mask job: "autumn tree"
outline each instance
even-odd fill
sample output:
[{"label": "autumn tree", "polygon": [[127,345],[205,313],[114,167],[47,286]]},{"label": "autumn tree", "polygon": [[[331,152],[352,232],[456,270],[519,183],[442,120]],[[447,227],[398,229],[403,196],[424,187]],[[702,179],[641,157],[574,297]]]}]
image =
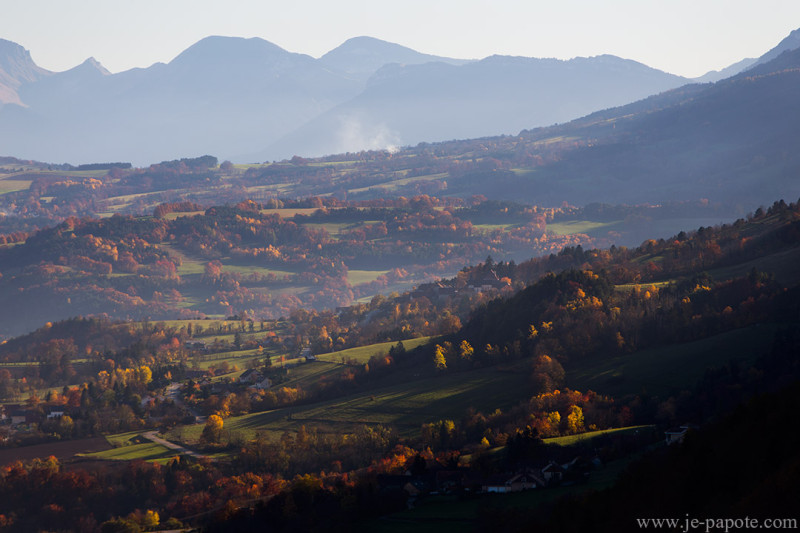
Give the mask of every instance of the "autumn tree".
[{"label": "autumn tree", "polygon": [[445,355],[445,350],[441,345],[437,344],[434,351],[433,361],[435,368],[439,371],[443,371],[447,369],[447,365]]},{"label": "autumn tree", "polygon": [[535,362],[532,377],[532,382],[537,389],[542,392],[550,392],[563,385],[565,377],[565,371],[559,362],[547,355],[540,355]]},{"label": "autumn tree", "polygon": [[470,360],[474,353],[474,349],[467,340],[463,340],[459,346],[459,353],[460,357],[464,360]]},{"label": "autumn tree", "polygon": [[207,419],[205,426],[201,435],[201,440],[208,443],[219,443],[221,439],[224,423],[222,417],[212,413]]},{"label": "autumn tree", "polygon": [[567,416],[567,430],[570,434],[581,433],[584,429],[584,418],[583,411],[578,405],[572,405],[569,410],[569,414]]}]

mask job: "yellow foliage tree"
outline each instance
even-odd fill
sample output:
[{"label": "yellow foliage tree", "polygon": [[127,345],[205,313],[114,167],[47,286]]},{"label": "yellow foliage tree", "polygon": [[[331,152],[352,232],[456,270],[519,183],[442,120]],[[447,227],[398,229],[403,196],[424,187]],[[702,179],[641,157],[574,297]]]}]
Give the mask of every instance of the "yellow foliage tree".
[{"label": "yellow foliage tree", "polygon": [[467,340],[463,340],[460,344],[459,349],[461,358],[467,360],[471,359],[474,352],[473,348]]},{"label": "yellow foliage tree", "polygon": [[445,351],[443,347],[437,344],[435,347],[434,356],[433,360],[435,368],[440,371],[446,370],[447,366],[445,356]]},{"label": "yellow foliage tree", "polygon": [[584,417],[582,409],[576,405],[572,405],[570,408],[569,413],[567,417],[567,429],[570,434],[573,434],[581,432],[584,430]]},{"label": "yellow foliage tree", "polygon": [[220,441],[224,424],[222,417],[212,413],[207,420],[201,436],[201,440],[211,443],[217,443]]}]

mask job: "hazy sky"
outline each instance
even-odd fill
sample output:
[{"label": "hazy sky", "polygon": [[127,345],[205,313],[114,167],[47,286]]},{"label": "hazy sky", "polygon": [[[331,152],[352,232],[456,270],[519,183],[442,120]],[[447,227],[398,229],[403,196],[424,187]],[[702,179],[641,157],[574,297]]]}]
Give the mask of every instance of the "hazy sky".
[{"label": "hazy sky", "polygon": [[169,61],[183,50],[206,35],[261,37],[289,50],[318,57],[353,36],[367,35],[404,45],[422,52],[460,58],[481,58],[494,54],[561,58],[613,54],[679,75],[698,76],[710,70],[717,70],[746,57],[758,57],[800,26],[800,0],[392,0],[29,0],[0,0],[0,36],[26,47],[40,66],[55,71],[70,69],[92,55],[112,72]]}]

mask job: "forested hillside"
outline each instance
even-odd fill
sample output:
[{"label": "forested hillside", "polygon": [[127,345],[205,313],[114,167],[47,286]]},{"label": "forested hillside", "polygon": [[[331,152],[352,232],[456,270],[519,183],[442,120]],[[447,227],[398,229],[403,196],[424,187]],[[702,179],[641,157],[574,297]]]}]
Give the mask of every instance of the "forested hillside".
[{"label": "forested hillside", "polygon": [[[330,516],[337,516],[348,527],[406,507],[408,492],[390,490],[392,477],[408,471],[423,495],[435,490],[434,477],[457,476],[459,491],[506,473],[583,456],[565,480],[603,478],[592,461],[618,465],[662,439],[653,429],[623,430],[594,441],[594,451],[577,443],[563,449],[559,440],[621,428],[664,428],[688,422],[701,433],[677,454],[658,451],[632,473],[639,488],[660,482],[664,466],[685,464],[721,436],[719,426],[704,427],[747,399],[766,391],[777,391],[799,379],[794,335],[800,315],[797,272],[790,267],[798,253],[800,210],[797,203],[778,202],[730,225],[706,227],[631,249],[565,248],[561,253],[516,264],[490,261],[461,271],[455,278],[343,312],[298,312],[282,322],[174,323],[117,324],[82,320],[50,324],[33,334],[3,343],[3,390],[14,395],[37,383],[62,386],[28,403],[30,412],[66,411],[69,417],[42,423],[39,438],[59,439],[160,426],[172,439],[208,453],[222,453],[216,461],[168,460],[166,466],[139,463],[120,469],[65,467],[55,460],[3,467],[4,486],[10,491],[0,512],[7,527],[41,527],[55,516],[77,526],[90,515],[96,523],[146,525],[156,512],[160,519],[247,530],[268,521],[279,530],[331,528]],[[251,389],[242,381],[218,378],[231,370],[227,361],[237,361],[271,379],[268,389]],[[389,349],[338,357],[324,354],[338,342],[390,339]],[[745,497],[753,511],[764,512],[758,484],[717,500],[718,509],[730,509]],[[453,318],[429,327],[436,338],[406,350],[427,312]],[[517,509],[513,525],[545,523],[563,511],[557,502],[551,511]],[[194,345],[210,336],[229,336],[227,352],[209,366],[209,350]],[[123,487],[144,476],[153,489],[143,492],[100,491],[99,475]],[[499,299],[467,288],[486,282],[489,273],[508,279]],[[68,487],[79,478],[85,498],[76,506],[68,489],[41,493],[43,475],[52,487]],[[480,498],[467,516],[478,527],[495,514]],[[187,424],[186,408],[209,416],[206,425]],[[169,399],[162,395],[163,386],[192,374]],[[603,505],[590,497],[575,521]],[[782,428],[761,425],[761,443]],[[303,345],[318,357],[294,360]],[[151,445],[131,443],[131,453]],[[623,478],[619,491],[629,490],[629,478]],[[409,406],[424,401],[424,411]],[[237,488],[246,477],[248,490]]]}]

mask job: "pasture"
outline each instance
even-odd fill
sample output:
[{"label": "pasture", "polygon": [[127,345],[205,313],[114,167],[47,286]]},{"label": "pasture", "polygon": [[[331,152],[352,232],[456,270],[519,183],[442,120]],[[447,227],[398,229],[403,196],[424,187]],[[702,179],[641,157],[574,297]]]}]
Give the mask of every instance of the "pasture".
[{"label": "pasture", "polygon": [[592,390],[598,393],[618,397],[643,392],[665,398],[682,390],[692,388],[709,368],[722,366],[734,360],[748,366],[761,355],[769,351],[778,326],[774,324],[761,324],[738,329],[696,341],[655,347],[638,351],[627,355],[581,364],[567,371],[567,383],[573,388],[581,391]]},{"label": "pasture", "polygon": [[547,223],[547,232],[559,235],[563,235],[586,234],[592,236],[605,236],[608,231],[612,231],[622,227],[623,221],[606,222],[602,222],[586,220],[575,220],[573,221],[553,222]]},{"label": "pasture", "polygon": [[[445,419],[460,419],[470,407],[486,412],[492,412],[496,409],[506,409],[529,397],[533,392],[528,382],[528,374],[513,368],[493,368],[440,376],[419,376],[415,381],[395,383],[326,401],[229,418],[225,420],[225,428],[231,435],[251,439],[257,432],[276,440],[283,432],[295,432],[302,426],[326,433],[349,432],[360,426],[381,424],[395,427],[402,437],[417,437],[422,423]],[[290,370],[290,381],[284,384],[288,386],[301,384],[303,379],[318,379],[329,372],[339,372],[343,367],[330,363],[313,362],[299,365]],[[198,425],[172,429],[168,436],[171,440],[182,439],[191,444],[198,440],[203,427]]]},{"label": "pasture", "polygon": [[800,247],[795,247],[749,261],[727,267],[709,270],[709,274],[716,280],[731,279],[746,276],[754,268],[759,271],[773,274],[778,282],[787,285],[800,283],[800,269],[796,268],[800,261]]},{"label": "pasture", "polygon": [[[396,342],[385,342],[328,353],[317,355],[317,361],[342,362],[352,360],[361,364],[368,362],[370,358],[374,355],[384,354],[389,352],[390,348],[398,344]],[[402,341],[403,345],[406,350],[411,350],[421,345],[428,343],[433,337],[419,337],[421,338],[409,339]]]},{"label": "pasture", "polygon": [[0,179],[0,195],[29,189],[32,182],[31,180],[17,180],[9,178]]},{"label": "pasture", "polygon": [[371,283],[389,272],[388,270],[348,270],[347,277],[348,282],[351,286],[355,286],[367,283]]},{"label": "pasture", "polygon": [[96,452],[82,454],[82,456],[88,459],[121,461],[140,460],[162,463],[166,463],[172,459],[177,455],[176,451],[156,443],[148,442],[145,443],[129,445]]},{"label": "pasture", "polygon": [[569,435],[543,439],[543,443],[561,446],[570,446],[599,437],[612,434],[621,435],[628,433],[633,433],[644,430],[653,430],[656,426],[648,425],[640,425],[638,426],[632,426],[594,431],[590,431],[574,435]]}]

